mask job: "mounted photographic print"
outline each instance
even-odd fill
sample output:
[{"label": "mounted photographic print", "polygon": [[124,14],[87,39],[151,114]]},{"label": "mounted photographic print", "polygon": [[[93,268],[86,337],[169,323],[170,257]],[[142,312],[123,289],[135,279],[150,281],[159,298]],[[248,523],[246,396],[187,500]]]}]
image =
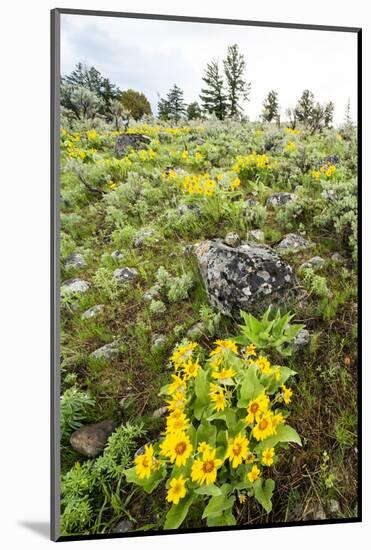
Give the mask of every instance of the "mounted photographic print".
[{"label": "mounted photographic print", "polygon": [[353,28],[59,9],[52,12],[52,539],[67,540],[361,521],[359,416],[360,404],[358,266],[360,183],[361,29]]}]

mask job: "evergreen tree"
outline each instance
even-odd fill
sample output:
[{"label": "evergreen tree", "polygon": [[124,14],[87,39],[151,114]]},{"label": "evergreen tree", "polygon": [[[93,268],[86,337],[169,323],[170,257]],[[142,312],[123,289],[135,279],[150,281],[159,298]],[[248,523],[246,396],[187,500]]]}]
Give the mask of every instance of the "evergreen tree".
[{"label": "evergreen tree", "polygon": [[188,120],[193,120],[201,118],[202,115],[201,110],[198,103],[197,102],[193,102],[189,104],[187,108],[187,114]]},{"label": "evergreen tree", "polygon": [[278,93],[272,89],[268,94],[266,98],[263,103],[263,108],[261,116],[262,120],[268,122],[272,122],[272,120],[278,120],[279,116],[279,112]]},{"label": "evergreen tree", "polygon": [[301,97],[300,97],[295,108],[295,112],[296,118],[298,122],[302,122],[305,126],[308,126],[310,120],[313,112],[314,106],[314,93],[308,90],[304,90]]},{"label": "evergreen tree", "polygon": [[169,105],[171,118],[178,122],[180,118],[186,114],[186,105],[184,101],[184,95],[183,90],[181,90],[175,83],[170,90],[167,95],[167,101]]},{"label": "evergreen tree", "polygon": [[215,114],[218,119],[224,120],[228,111],[227,97],[224,90],[224,83],[222,75],[220,74],[218,62],[214,60],[207,65],[204,75],[202,79],[207,86],[201,90],[200,98],[202,102],[202,106],[205,111],[210,114]]},{"label": "evergreen tree", "polygon": [[247,100],[251,89],[251,83],[247,82],[244,76],[246,65],[245,57],[239,52],[238,45],[236,44],[228,47],[226,59],[223,61],[228,93],[228,116],[233,117],[240,115],[242,111],[241,102]]},{"label": "evergreen tree", "polygon": [[330,128],[332,123],[334,110],[334,103],[330,101],[322,106],[319,102],[315,102],[314,95],[311,91],[305,89],[295,108],[295,118],[304,125],[312,134],[317,131],[321,131],[325,128]]},{"label": "evergreen tree", "polygon": [[168,101],[164,98],[159,98],[158,103],[158,116],[161,120],[168,121],[170,116],[170,106]]}]

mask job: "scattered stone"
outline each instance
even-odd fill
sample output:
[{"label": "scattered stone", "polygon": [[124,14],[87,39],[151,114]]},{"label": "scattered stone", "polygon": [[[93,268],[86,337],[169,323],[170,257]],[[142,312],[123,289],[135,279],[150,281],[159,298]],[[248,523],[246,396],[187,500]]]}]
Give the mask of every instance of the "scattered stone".
[{"label": "scattered stone", "polygon": [[299,270],[300,271],[310,268],[314,271],[317,271],[321,269],[325,264],[326,263],[324,259],[319,256],[315,256],[307,261],[300,265]]},{"label": "scattered stone", "polygon": [[72,253],[66,260],[65,264],[65,268],[67,269],[84,267],[86,264],[84,257],[79,253]]},{"label": "scattered stone", "polygon": [[303,328],[298,333],[293,340],[292,345],[294,353],[302,349],[308,345],[310,341],[310,333],[307,329]]},{"label": "scattered stone", "polygon": [[142,454],[144,454],[146,445],[148,445],[156,443],[156,440],[151,440],[144,444],[138,449],[137,450],[134,455],[134,458],[141,455]]},{"label": "scattered stone", "polygon": [[84,312],[81,317],[83,319],[89,319],[94,317],[98,315],[103,312],[104,308],[104,305],[100,304],[98,304],[93,306]]},{"label": "scattered stone", "polygon": [[163,418],[166,416],[168,409],[168,408],[166,405],[155,410],[152,415],[154,419],[155,418]]},{"label": "scattered stone", "polygon": [[345,261],[342,255],[337,252],[336,252],[331,256],[331,260],[336,263],[343,263]]},{"label": "scattered stone", "polygon": [[329,510],[332,516],[333,515],[339,515],[341,511],[339,502],[335,499],[330,499],[329,504]]},{"label": "scattered stone", "polygon": [[166,344],[167,339],[165,335],[159,334],[154,334],[152,338],[152,350],[156,351],[157,350],[163,348]]},{"label": "scattered stone", "polygon": [[119,533],[121,534],[126,533],[132,530],[133,528],[133,523],[130,521],[126,519],[122,520],[121,520],[114,529],[113,533]]},{"label": "scattered stone", "polygon": [[333,189],[326,189],[321,192],[321,197],[326,200],[330,202],[332,202],[336,201],[339,197],[337,191]]},{"label": "scattered stone", "polygon": [[257,201],[251,198],[249,198],[244,201],[244,208],[245,210],[249,210],[252,207],[257,205]]},{"label": "scattered stone", "polygon": [[280,192],[278,193],[273,193],[267,200],[266,204],[267,206],[271,206],[274,208],[282,206],[291,201],[295,198],[295,197],[294,193],[284,192]]},{"label": "scattered stone", "polygon": [[340,163],[340,159],[339,155],[335,154],[334,155],[330,155],[325,158],[322,162],[321,165],[337,165]]},{"label": "scattered stone", "polygon": [[200,210],[198,206],[193,204],[181,204],[183,205],[179,205],[176,209],[176,211],[179,215],[183,216],[189,213],[192,213],[199,217],[200,211]]},{"label": "scattered stone", "polygon": [[238,247],[241,242],[240,236],[237,234],[239,233],[231,232],[225,236],[224,241],[225,244],[231,247]]},{"label": "scattered stone", "polygon": [[259,229],[254,229],[256,230],[252,230],[247,233],[247,240],[250,241],[263,243],[265,239],[265,236],[263,231]]},{"label": "scattered stone", "polygon": [[94,351],[90,354],[90,357],[94,359],[104,359],[108,361],[116,357],[119,353],[118,342],[114,341],[103,346]]},{"label": "scattered stone", "polygon": [[200,242],[196,249],[196,255],[203,280],[207,291],[210,304],[224,314],[238,319],[240,310],[255,312],[262,312],[271,304],[281,305],[289,303],[297,294],[297,283],[291,267],[282,259],[276,251],[265,245],[248,243],[235,248],[228,247],[219,239]]},{"label": "scattered stone", "polygon": [[[145,244],[146,240],[151,237],[156,233],[153,229],[149,229],[147,230],[143,230],[136,233],[133,240],[133,246],[137,248],[143,246],[141,245]],[[158,242],[158,239],[156,239],[156,242]]]},{"label": "scattered stone", "polygon": [[192,340],[198,340],[205,334],[206,330],[203,322],[198,322],[190,328],[187,332],[187,337]]},{"label": "scattered stone", "polygon": [[71,434],[70,443],[75,451],[89,458],[94,458],[102,452],[107,442],[108,438],[113,432],[115,428],[115,424],[113,420],[106,420],[99,423],[83,426]]},{"label": "scattered stone", "polygon": [[124,256],[120,250],[116,250],[112,252],[111,257],[114,259],[119,260],[123,258]]},{"label": "scattered stone", "polygon": [[134,283],[138,280],[139,276],[139,272],[136,268],[128,267],[123,267],[125,268],[120,268],[116,269],[113,273],[113,277],[124,283],[129,282]]},{"label": "scattered stone", "polygon": [[66,295],[70,294],[79,293],[84,293],[88,290],[90,286],[88,282],[84,280],[80,279],[69,279],[62,284],[61,289],[61,293]]},{"label": "scattered stone", "polygon": [[297,251],[302,250],[311,246],[310,242],[300,235],[295,234],[291,233],[285,236],[277,246],[276,249],[281,252],[285,252],[289,250],[292,251]]},{"label": "scattered stone", "polygon": [[160,289],[161,289],[160,285],[156,284],[153,286],[147,291],[143,294],[143,300],[147,302],[149,302],[153,300],[159,300],[161,296],[160,295]]},{"label": "scattered stone", "polygon": [[123,158],[128,151],[132,148],[136,151],[144,148],[151,143],[151,137],[141,134],[133,134],[122,134],[118,135],[116,139],[115,151],[117,158]]},{"label": "scattered stone", "polygon": [[323,520],[327,519],[327,517],[323,507],[321,503],[320,502],[315,510],[314,509],[313,515],[313,519],[318,520]]}]

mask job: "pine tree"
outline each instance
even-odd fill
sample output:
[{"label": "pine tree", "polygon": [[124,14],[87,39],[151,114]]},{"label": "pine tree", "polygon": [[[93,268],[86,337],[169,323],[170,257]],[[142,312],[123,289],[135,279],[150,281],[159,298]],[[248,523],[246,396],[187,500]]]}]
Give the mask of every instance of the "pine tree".
[{"label": "pine tree", "polygon": [[164,98],[159,98],[158,103],[158,116],[161,120],[168,121],[170,116],[170,106],[168,101]]},{"label": "pine tree", "polygon": [[233,117],[240,115],[242,111],[241,102],[247,100],[251,89],[251,83],[247,82],[244,76],[246,65],[245,57],[239,52],[238,45],[236,44],[228,47],[226,59],[223,61],[228,93],[228,116]]},{"label": "pine tree", "polygon": [[304,125],[312,134],[317,131],[321,131],[325,128],[330,128],[332,123],[334,110],[334,103],[331,101],[322,105],[318,102],[315,102],[314,95],[311,91],[305,89],[295,108],[295,113],[296,119]]},{"label": "pine tree", "polygon": [[279,114],[278,92],[271,90],[268,94],[266,98],[263,103],[263,108],[262,112],[261,117],[263,121],[270,122],[273,120],[278,120]]},{"label": "pine tree", "polygon": [[208,114],[214,114],[219,120],[224,120],[228,111],[227,97],[224,90],[224,83],[222,75],[220,74],[218,62],[214,60],[207,64],[207,66],[202,80],[206,83],[206,87],[201,89],[200,98],[202,102],[202,107]]},{"label": "pine tree", "polygon": [[201,110],[198,103],[197,102],[193,102],[189,104],[187,108],[187,114],[188,120],[193,120],[201,118],[202,115]]},{"label": "pine tree", "polygon": [[169,105],[171,117],[177,122],[178,122],[180,118],[186,114],[186,105],[184,101],[184,95],[183,90],[181,90],[175,83],[170,90],[167,95],[167,101]]}]

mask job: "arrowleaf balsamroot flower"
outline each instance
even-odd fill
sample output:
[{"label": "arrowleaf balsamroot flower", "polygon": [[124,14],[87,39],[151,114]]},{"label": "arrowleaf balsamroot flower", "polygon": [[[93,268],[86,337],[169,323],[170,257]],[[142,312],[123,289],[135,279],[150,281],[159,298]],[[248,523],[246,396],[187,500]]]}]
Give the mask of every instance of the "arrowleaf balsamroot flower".
[{"label": "arrowleaf balsamroot flower", "polygon": [[149,478],[152,472],[153,467],[154,463],[153,458],[154,451],[152,445],[145,445],[145,452],[137,456],[134,461],[135,465],[136,473],[139,479]]},{"label": "arrowleaf balsamroot flower", "polygon": [[178,504],[181,499],[185,496],[187,491],[186,488],[186,481],[182,475],[178,478],[173,478],[170,480],[169,489],[166,498],[167,501],[175,504]]},{"label": "arrowleaf balsamroot flower", "polygon": [[256,399],[249,402],[247,409],[247,415],[245,419],[246,423],[251,424],[258,419],[259,415],[266,412],[269,406],[269,397],[265,394],[264,390]]},{"label": "arrowleaf balsamroot flower", "polygon": [[242,462],[246,455],[248,450],[248,446],[249,442],[245,435],[240,434],[228,441],[228,446],[227,453],[225,458],[230,460],[232,468],[237,468]]},{"label": "arrowleaf balsamroot flower", "polygon": [[216,450],[212,449],[213,450],[206,450],[203,454],[201,459],[196,459],[193,464],[191,474],[191,479],[201,485],[205,483],[207,485],[212,484],[216,481],[217,473],[217,469],[222,465],[223,461],[215,458]]},{"label": "arrowleaf balsamroot flower", "polygon": [[247,475],[248,480],[251,482],[253,482],[257,480],[260,476],[261,471],[260,470],[256,465],[253,465],[251,470]]},{"label": "arrowleaf balsamroot flower", "polygon": [[171,462],[176,464],[176,466],[181,466],[185,465],[192,452],[193,448],[190,440],[188,436],[183,432],[176,432],[167,434],[161,445],[161,453],[165,456],[169,458]]},{"label": "arrowleaf balsamroot flower", "polygon": [[271,466],[273,464],[275,453],[273,446],[272,448],[268,448],[263,450],[262,453],[262,463],[267,466]]},{"label": "arrowleaf balsamroot flower", "polygon": [[254,427],[252,431],[252,435],[257,441],[261,441],[265,439],[274,433],[275,429],[272,422],[272,412],[268,411],[261,416],[260,416],[257,423]]},{"label": "arrowleaf balsamroot flower", "polygon": [[293,392],[291,389],[286,387],[284,383],[281,387],[283,394],[283,400],[287,405],[290,404]]}]

